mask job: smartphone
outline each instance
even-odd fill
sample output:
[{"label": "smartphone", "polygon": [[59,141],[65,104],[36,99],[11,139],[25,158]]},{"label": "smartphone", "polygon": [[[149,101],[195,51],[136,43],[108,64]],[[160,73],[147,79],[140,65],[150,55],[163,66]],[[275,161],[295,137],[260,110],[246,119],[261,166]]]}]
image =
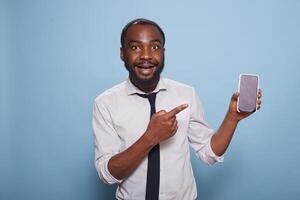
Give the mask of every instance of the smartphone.
[{"label": "smartphone", "polygon": [[238,90],[240,94],[238,98],[237,107],[237,111],[240,112],[255,112],[257,109],[258,87],[259,89],[259,76],[256,74],[240,74],[239,81],[239,88]]}]

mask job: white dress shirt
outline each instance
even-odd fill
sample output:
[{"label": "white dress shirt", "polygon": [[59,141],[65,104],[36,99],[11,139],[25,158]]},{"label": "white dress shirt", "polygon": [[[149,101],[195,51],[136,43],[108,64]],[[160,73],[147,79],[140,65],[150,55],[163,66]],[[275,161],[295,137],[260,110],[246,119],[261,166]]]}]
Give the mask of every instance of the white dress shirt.
[{"label": "white dress shirt", "polygon": [[[190,153],[189,144],[195,150],[197,157],[207,164],[211,164],[223,161],[223,156],[219,157],[212,151],[210,143],[213,132],[205,121],[201,104],[193,88],[184,84],[168,79],[161,77],[159,82],[154,92],[157,92],[156,103],[156,111],[164,110],[169,111],[182,104],[188,104],[189,107],[177,114],[178,129],[175,135],[167,140],[160,143],[160,178],[159,199],[166,200],[172,199],[185,200],[197,199],[197,190],[190,159]],[[147,99],[136,95],[137,93],[144,94],[128,80],[100,94],[95,100],[93,112],[93,122],[95,153],[95,166],[100,177],[105,183],[110,184],[118,183],[116,194],[116,199],[140,200],[145,199],[147,168],[147,155],[132,174],[128,177],[122,180],[118,180],[111,175],[108,169],[108,162],[111,157],[127,149],[143,135],[149,123],[150,111],[150,105]]]}]

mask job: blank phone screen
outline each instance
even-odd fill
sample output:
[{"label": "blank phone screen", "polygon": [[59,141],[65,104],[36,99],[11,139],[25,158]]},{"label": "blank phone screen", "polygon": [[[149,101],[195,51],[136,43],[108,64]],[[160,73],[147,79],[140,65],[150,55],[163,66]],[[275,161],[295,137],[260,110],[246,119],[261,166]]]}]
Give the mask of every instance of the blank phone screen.
[{"label": "blank phone screen", "polygon": [[240,93],[238,106],[238,110],[244,112],[252,112],[256,110],[256,106],[258,85],[258,76],[252,75],[241,75],[240,82]]}]

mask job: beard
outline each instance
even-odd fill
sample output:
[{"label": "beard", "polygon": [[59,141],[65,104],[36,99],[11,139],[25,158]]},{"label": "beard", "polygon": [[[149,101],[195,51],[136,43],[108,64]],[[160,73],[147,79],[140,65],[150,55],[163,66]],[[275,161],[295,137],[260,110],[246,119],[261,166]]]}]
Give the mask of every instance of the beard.
[{"label": "beard", "polygon": [[142,79],[136,75],[136,74],[132,67],[131,68],[126,60],[124,62],[125,66],[129,73],[129,78],[132,83],[138,88],[147,88],[150,86],[156,85],[159,81],[160,77],[160,75],[162,72],[164,68],[164,58],[160,66],[156,66],[157,68],[157,69],[154,73],[152,77],[148,79]]}]

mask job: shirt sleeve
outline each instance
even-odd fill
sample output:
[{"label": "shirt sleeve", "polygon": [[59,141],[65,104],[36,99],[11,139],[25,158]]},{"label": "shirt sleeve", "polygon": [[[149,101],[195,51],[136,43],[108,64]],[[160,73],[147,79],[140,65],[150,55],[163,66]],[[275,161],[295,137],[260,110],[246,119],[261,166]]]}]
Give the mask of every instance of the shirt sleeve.
[{"label": "shirt sleeve", "polygon": [[108,110],[106,106],[100,101],[96,100],[94,104],[93,111],[93,120],[92,120],[94,136],[95,161],[95,167],[101,180],[107,184],[113,184],[123,182],[117,179],[109,172],[108,167],[108,163],[111,157],[115,155],[120,152],[120,141],[118,136],[114,128],[113,123]]},{"label": "shirt sleeve", "polygon": [[198,158],[208,165],[212,165],[216,162],[223,162],[224,158],[224,156],[217,156],[213,151],[211,147],[211,139],[213,135],[213,130],[212,130],[204,119],[204,114],[202,106],[200,101],[194,90],[193,90],[191,106],[191,114],[189,123],[188,136],[189,141],[191,146],[195,151]]}]

